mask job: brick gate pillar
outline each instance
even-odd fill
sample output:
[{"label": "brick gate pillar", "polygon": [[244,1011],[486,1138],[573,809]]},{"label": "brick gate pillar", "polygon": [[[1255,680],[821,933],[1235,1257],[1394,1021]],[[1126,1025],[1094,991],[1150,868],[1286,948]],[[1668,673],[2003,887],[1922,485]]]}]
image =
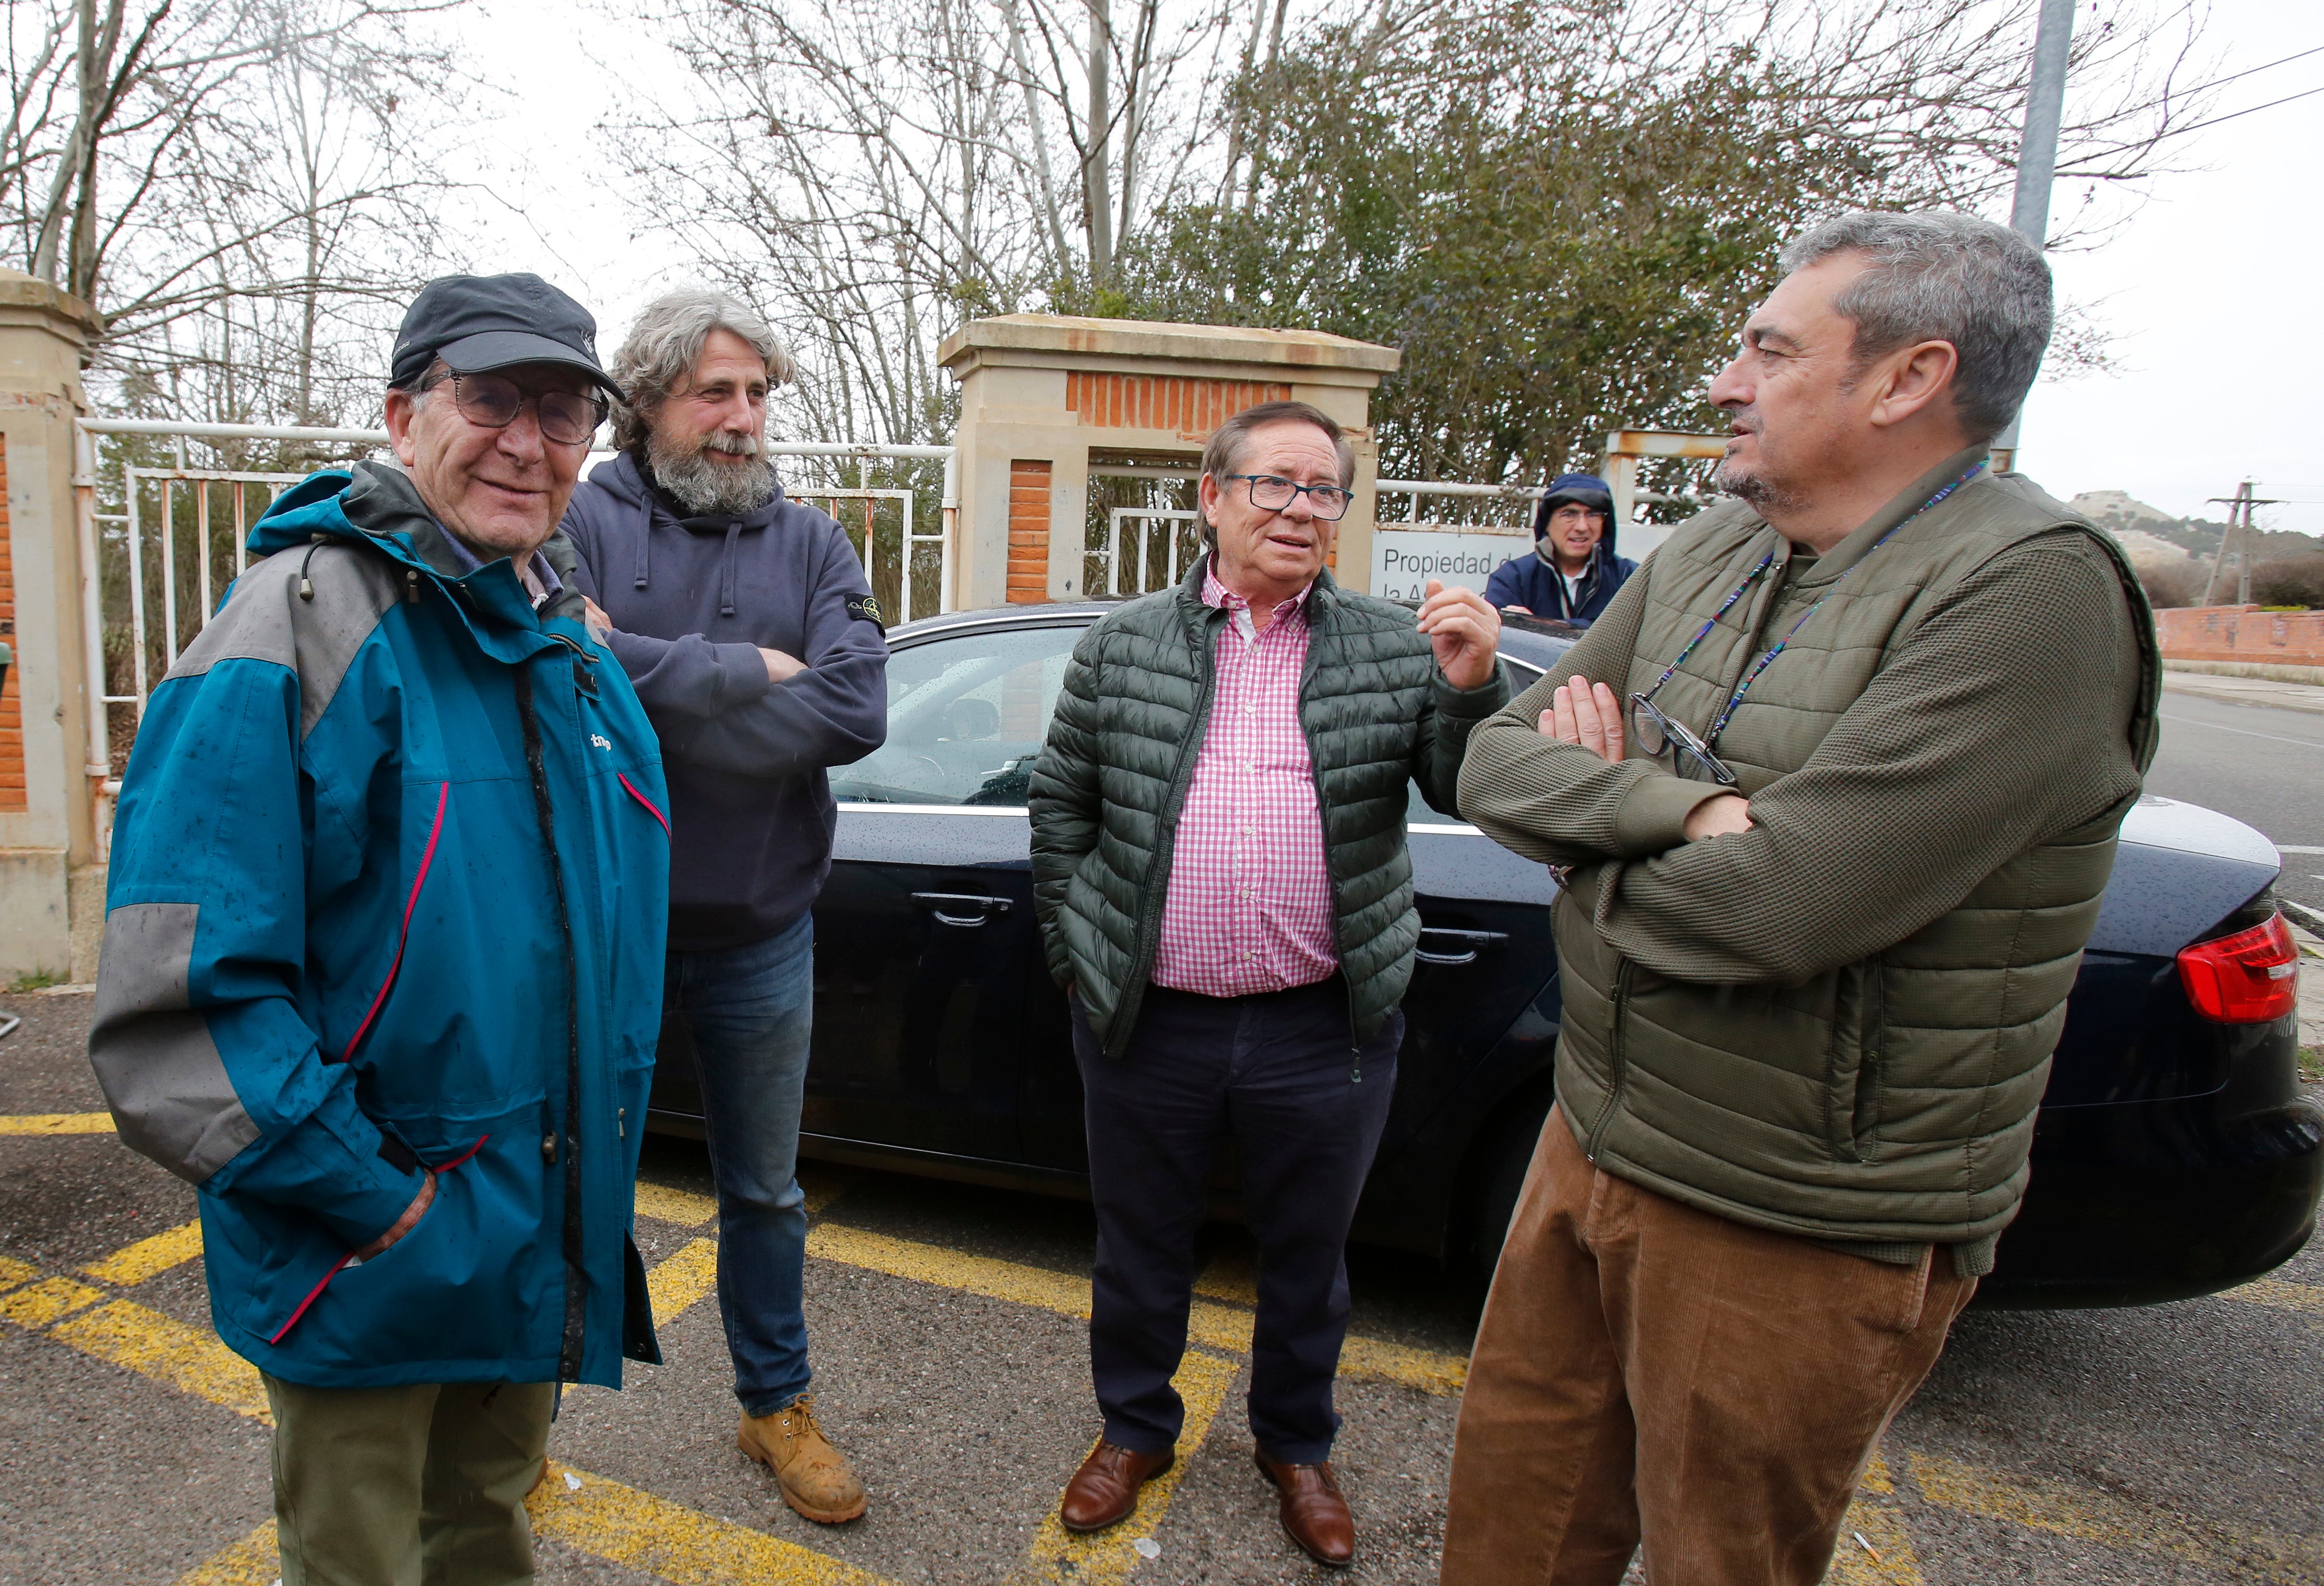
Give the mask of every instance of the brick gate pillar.
[{"label": "brick gate pillar", "polygon": [[100,328],[95,314],[78,300],[22,272],[0,269],[0,636],[15,652],[0,696],[0,983],[39,972],[78,982],[93,977],[104,903],[93,789],[88,771],[88,711],[83,641],[83,595],[74,503],[74,417],[87,411],[79,368]]},{"label": "brick gate pillar", "polygon": [[1083,598],[1092,451],[1191,469],[1213,430],[1237,412],[1269,400],[1303,400],[1328,413],[1347,429],[1356,457],[1355,499],[1340,528],[1334,576],[1351,588],[1369,587],[1378,464],[1367,413],[1370,392],[1401,360],[1397,350],[1320,333],[1021,314],[975,320],[945,340],[938,357],[962,383],[958,431],[960,524],[954,549],[956,608]]}]

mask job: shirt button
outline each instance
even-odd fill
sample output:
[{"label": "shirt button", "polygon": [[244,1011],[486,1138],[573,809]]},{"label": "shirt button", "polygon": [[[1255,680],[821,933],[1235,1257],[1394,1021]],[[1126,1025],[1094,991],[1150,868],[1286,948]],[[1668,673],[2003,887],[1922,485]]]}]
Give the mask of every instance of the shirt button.
[{"label": "shirt button", "polygon": [[1244,959],[1248,961],[1256,959],[1257,955],[1256,952],[1252,950],[1246,950],[1243,954]]},{"label": "shirt button", "polygon": [[1246,825],[1241,830],[1241,835],[1248,836],[1255,836],[1255,828]]}]

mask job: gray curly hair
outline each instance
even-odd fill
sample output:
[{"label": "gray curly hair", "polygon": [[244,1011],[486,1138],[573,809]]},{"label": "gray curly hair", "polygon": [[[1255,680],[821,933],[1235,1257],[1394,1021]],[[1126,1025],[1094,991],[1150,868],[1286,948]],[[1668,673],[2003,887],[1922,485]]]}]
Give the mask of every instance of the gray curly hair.
[{"label": "gray curly hair", "polygon": [[696,287],[674,290],[651,301],[639,316],[607,370],[627,396],[613,414],[616,448],[632,449],[644,444],[652,418],[672,390],[690,373],[712,332],[724,329],[743,339],[764,359],[769,382],[778,386],[796,380],[796,366],[787,347],[764,318],[742,300],[714,289]]},{"label": "gray curly hair", "polygon": [[1952,394],[1963,429],[1973,440],[1989,439],[2015,417],[2034,381],[2052,334],[2053,315],[2051,272],[2039,248],[2007,227],[1973,217],[1948,212],[1913,214],[1861,212],[1840,216],[1792,240],[1781,252],[1781,265],[1790,273],[1839,253],[1868,254],[1874,264],[1832,300],[1833,310],[1855,324],[1853,357],[1858,371],[1897,347],[1931,339],[1951,343],[1959,357]]}]

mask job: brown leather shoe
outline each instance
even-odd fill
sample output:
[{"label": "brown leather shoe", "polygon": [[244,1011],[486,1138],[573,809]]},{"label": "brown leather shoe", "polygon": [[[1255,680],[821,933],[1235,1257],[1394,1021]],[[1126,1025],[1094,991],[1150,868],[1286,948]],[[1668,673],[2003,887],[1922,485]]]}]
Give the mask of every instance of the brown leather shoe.
[{"label": "brown leather shoe", "polygon": [[1150,1456],[1101,1440],[1088,1455],[1069,1483],[1061,1501],[1059,1516],[1063,1528],[1074,1533],[1094,1532],[1119,1523],[1135,1509],[1139,1491],[1147,1481],[1168,1470],[1176,1460],[1173,1452]]},{"label": "brown leather shoe", "polygon": [[861,1517],[868,1505],[864,1489],[845,1459],[825,1438],[816,1420],[810,1396],[803,1395],[793,1403],[764,1417],[742,1416],[736,1444],[745,1454],[773,1471],[781,1497],[793,1510],[808,1520],[831,1526]]},{"label": "brown leather shoe", "polygon": [[1352,1517],[1328,1463],[1290,1464],[1273,1460],[1262,1451],[1254,1451],[1257,1468],[1279,1491],[1279,1517],[1286,1533],[1311,1559],[1328,1568],[1343,1569],[1351,1564],[1354,1543]]}]

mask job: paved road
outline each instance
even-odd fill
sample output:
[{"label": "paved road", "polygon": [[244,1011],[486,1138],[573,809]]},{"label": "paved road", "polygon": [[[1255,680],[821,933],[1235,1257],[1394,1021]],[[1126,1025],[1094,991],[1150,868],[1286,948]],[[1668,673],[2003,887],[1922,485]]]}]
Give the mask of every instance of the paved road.
[{"label": "paved road", "polygon": [[2286,851],[2281,891],[2310,908],[2324,912],[2324,715],[2220,701],[2167,690],[2163,698],[2163,737],[2147,783],[2148,791],[2210,807],[2241,819],[2264,833]]},{"label": "paved road", "polygon": [[[1248,1340],[1249,1250],[1240,1236],[1219,1231],[1183,1385],[1196,1410],[1186,1460],[1124,1531],[1093,1549],[1046,1524],[1065,1480],[1094,1434],[1083,1354],[1091,1222],[1080,1205],[874,1174],[815,1176],[809,1307],[825,1417],[870,1477],[870,1517],[835,1532],[796,1519],[730,1443],[733,1413],[710,1280],[707,1177],[698,1146],[650,1141],[639,1228],[661,1316],[666,1366],[634,1369],[629,1391],[570,1393],[550,1448],[560,1467],[537,1501],[546,1583],[872,1586],[876,1582],[1291,1582],[1325,1580],[1279,1537],[1238,1415]],[[1924,1392],[1898,1421],[1853,1516],[1833,1581],[1936,1586],[2072,1580],[2127,1585],[2324,1581],[2324,1249],[2235,1296],[2136,1311],[1970,1314]],[[28,1019],[0,1056],[0,1582],[266,1586],[278,1576],[267,1525],[266,1432],[254,1375],[208,1333],[190,1192],[113,1139],[80,1056],[88,998],[0,999]],[[1433,1582],[1457,1386],[1478,1296],[1412,1260],[1360,1252],[1339,1466],[1362,1523],[1358,1582]],[[1150,1562],[1130,1551],[1139,1535],[1159,1545]]]}]

